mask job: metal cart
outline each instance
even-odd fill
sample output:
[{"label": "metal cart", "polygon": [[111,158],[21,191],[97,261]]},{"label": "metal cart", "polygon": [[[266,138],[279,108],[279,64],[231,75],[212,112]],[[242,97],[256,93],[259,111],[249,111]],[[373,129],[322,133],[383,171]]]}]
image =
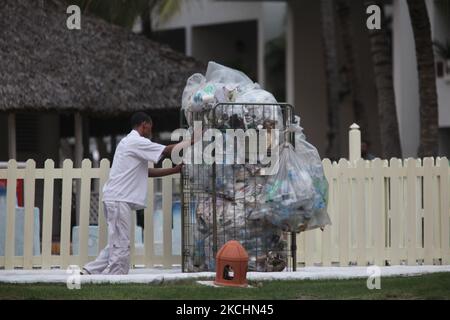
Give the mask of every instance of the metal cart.
[{"label": "metal cart", "polygon": [[[251,148],[245,148],[245,163],[235,164],[226,163],[194,164],[194,153],[190,155],[191,163],[183,166],[181,187],[182,209],[182,272],[207,271],[215,271],[215,255],[222,245],[229,240],[238,240],[249,253],[249,271],[276,271],[296,269],[296,233],[289,234],[270,224],[264,218],[266,213],[259,200],[268,175],[264,173],[268,165],[260,163],[260,159],[255,163],[248,163],[252,152]],[[269,137],[265,146],[270,146],[270,135],[279,129],[279,144],[285,141],[294,142],[292,134],[287,132],[286,128],[293,120],[291,105],[284,103],[220,103],[205,111],[182,113],[180,118],[183,128],[198,120],[203,129],[217,129],[222,133],[226,133],[228,129],[240,129],[255,133],[265,129]],[[236,147],[230,150],[224,144],[222,156],[235,158]],[[204,149],[210,142],[202,141]],[[261,147],[261,140],[257,139],[257,146]],[[271,156],[269,147],[267,154]]]}]

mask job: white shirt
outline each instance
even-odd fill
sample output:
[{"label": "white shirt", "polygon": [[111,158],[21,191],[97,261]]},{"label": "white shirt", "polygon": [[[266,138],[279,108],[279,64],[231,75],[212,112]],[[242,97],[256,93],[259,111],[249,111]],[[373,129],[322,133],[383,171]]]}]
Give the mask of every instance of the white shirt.
[{"label": "white shirt", "polygon": [[122,201],[131,204],[134,210],[142,209],[146,207],[147,200],[148,162],[158,162],[165,147],[164,145],[155,143],[146,138],[140,136],[136,130],[132,130],[126,137],[121,140],[117,147],[108,179],[103,188],[103,201]]}]

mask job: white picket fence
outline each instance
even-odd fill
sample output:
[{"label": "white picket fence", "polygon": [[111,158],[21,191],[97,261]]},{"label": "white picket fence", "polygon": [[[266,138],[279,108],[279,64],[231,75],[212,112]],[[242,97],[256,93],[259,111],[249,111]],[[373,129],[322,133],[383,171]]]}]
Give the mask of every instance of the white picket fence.
[{"label": "white picket fence", "polygon": [[[297,263],[308,266],[319,264],[325,266],[335,265],[346,266],[350,264],[365,265],[369,264],[384,265],[387,260],[390,265],[405,264],[450,264],[450,191],[449,184],[450,170],[447,158],[425,158],[423,164],[417,159],[402,160],[398,159],[365,161],[365,160],[350,161],[342,159],[337,163],[332,163],[327,159],[322,161],[329,184],[329,203],[328,210],[333,224],[324,231],[316,230],[303,233],[297,239]],[[88,255],[88,238],[91,179],[99,179],[100,191],[107,178],[110,166],[108,160],[102,160],[99,168],[91,168],[90,160],[83,160],[81,168],[73,168],[72,161],[65,160],[62,168],[54,168],[53,160],[46,160],[44,168],[36,168],[34,160],[27,160],[25,168],[18,168],[15,160],[9,160],[7,169],[0,169],[0,179],[7,179],[5,256],[0,256],[0,268],[11,269],[17,267],[28,269],[35,267],[48,268],[55,266],[65,268],[69,265],[82,265],[96,257]],[[172,252],[172,205],[173,185],[179,186],[179,174],[160,178],[148,178],[149,194],[154,194],[155,182],[162,180],[163,242],[162,256],[155,254],[154,227],[154,199],[150,196],[144,217],[144,251],[139,254],[135,252],[134,241],[132,241],[132,264],[150,267],[157,265],[168,267],[181,264],[181,256]],[[25,218],[24,225],[24,245],[23,256],[15,256],[15,234],[16,179],[24,179]],[[43,178],[44,191],[43,201],[41,255],[33,255],[33,216],[36,182]],[[80,179],[79,255],[72,254],[70,234],[73,179]],[[61,234],[59,254],[52,254],[52,228],[54,188],[54,179],[62,179],[61,212]],[[101,201],[98,208],[99,234],[99,249],[106,245],[107,231]],[[170,160],[164,160],[163,167],[171,166]]]},{"label": "white picket fence", "polygon": [[[99,168],[92,168],[90,160],[84,159],[81,168],[73,168],[72,160],[64,160],[62,168],[54,168],[53,160],[47,160],[43,168],[36,169],[35,160],[27,160],[25,168],[17,168],[16,160],[9,160],[7,169],[0,169],[0,179],[7,179],[6,210],[6,232],[4,256],[0,256],[0,268],[11,269],[18,267],[28,269],[39,267],[47,269],[55,266],[65,268],[70,265],[77,265],[81,266],[96,257],[88,255],[90,201],[91,183],[92,179],[99,179],[100,199],[102,187],[106,181],[109,173],[110,165],[107,159],[101,160]],[[154,237],[154,197],[148,197],[148,203],[144,213],[144,252],[140,254],[135,254],[135,242],[131,240],[131,264],[152,267],[156,265],[168,267],[181,263],[181,256],[172,253],[172,206],[173,184],[179,185],[180,174],[176,174],[165,177],[148,179],[149,194],[153,196],[156,181],[160,179],[162,184],[163,238],[163,244],[162,255],[156,255]],[[23,256],[15,256],[15,233],[16,187],[17,179],[24,179],[24,203],[25,211]],[[33,256],[33,245],[35,194],[35,186],[38,179],[43,179],[44,183],[42,226],[41,255]],[[74,179],[80,179],[79,254],[73,255],[71,248],[71,228],[72,192]],[[59,255],[52,254],[52,242],[54,183],[55,179],[62,179],[60,240],[59,247]],[[100,201],[98,208],[99,240],[99,249],[103,248],[107,242],[107,228],[102,206]],[[166,159],[163,163],[163,167],[171,167],[171,161]],[[136,216],[133,214],[133,225],[136,225]],[[131,239],[135,239],[133,227]]]},{"label": "white picket fence", "polygon": [[328,211],[333,225],[323,231],[315,230],[300,234],[298,241],[297,261],[307,266],[319,264],[325,266],[338,265],[342,266],[375,264],[380,266],[385,265],[386,260],[389,265],[450,264],[450,191],[449,184],[450,170],[447,158],[425,158],[423,162],[417,159],[393,159],[389,161],[377,159],[371,161],[359,160],[350,162],[345,159],[332,163],[327,159],[322,161],[329,186],[329,200]]}]

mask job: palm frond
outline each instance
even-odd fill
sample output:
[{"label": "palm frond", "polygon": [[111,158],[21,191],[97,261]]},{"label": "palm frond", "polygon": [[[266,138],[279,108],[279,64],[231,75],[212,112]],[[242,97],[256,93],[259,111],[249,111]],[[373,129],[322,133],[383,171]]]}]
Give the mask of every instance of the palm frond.
[{"label": "palm frond", "polygon": [[161,22],[165,22],[172,16],[177,13],[180,9],[182,1],[180,0],[164,0],[159,2],[157,10],[158,15],[160,23]]},{"label": "palm frond", "polygon": [[137,17],[145,11],[149,2],[148,0],[71,0],[69,3],[79,5],[83,13],[90,13],[99,17],[107,21],[107,22],[128,28],[132,27]]}]

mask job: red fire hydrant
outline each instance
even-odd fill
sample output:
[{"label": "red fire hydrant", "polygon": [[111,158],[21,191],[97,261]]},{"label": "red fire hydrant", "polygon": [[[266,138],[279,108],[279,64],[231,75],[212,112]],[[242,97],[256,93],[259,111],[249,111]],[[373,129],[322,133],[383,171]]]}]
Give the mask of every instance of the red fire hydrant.
[{"label": "red fire hydrant", "polygon": [[216,256],[216,273],[215,284],[220,285],[228,286],[247,287],[247,282],[246,276],[248,265],[248,255],[246,251],[238,241],[234,240],[230,240],[221,247]]}]

